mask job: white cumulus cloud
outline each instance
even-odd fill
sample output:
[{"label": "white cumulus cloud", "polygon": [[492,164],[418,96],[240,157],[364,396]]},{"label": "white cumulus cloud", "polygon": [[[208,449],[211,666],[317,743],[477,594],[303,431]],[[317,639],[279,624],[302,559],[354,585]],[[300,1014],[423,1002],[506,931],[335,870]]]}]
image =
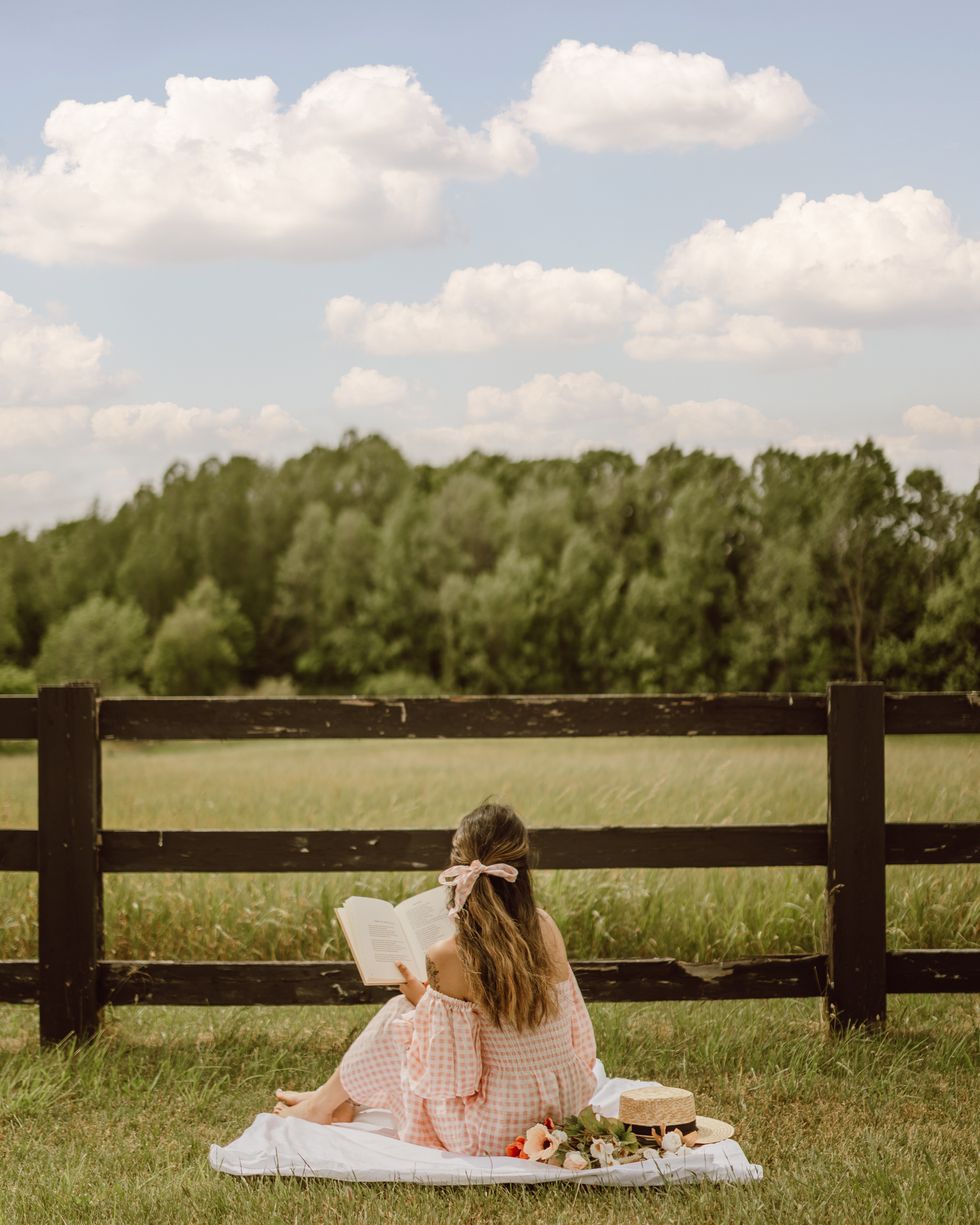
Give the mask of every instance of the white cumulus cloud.
[{"label": "white cumulus cloud", "polygon": [[57,407],[12,407],[0,408],[0,449],[30,446],[57,446],[85,436],[90,416],[90,409],[84,405],[70,405]]},{"label": "white cumulus cloud", "polygon": [[51,150],[39,168],[0,161],[0,250],[43,264],[103,261],[124,262],[252,256],[315,259],[346,258],[389,246],[433,239],[444,228],[443,187],[451,179],[480,180],[529,171],[537,160],[532,141],[513,119],[497,115],[476,132],[453,125],[407,67],[376,65],[339,70],[307,89],[291,107],[280,109],[275,82],[267,76],[237,80],[175,76],[167,79],[165,104],[126,96],[100,103],[60,102],[44,125],[43,138]]},{"label": "white cumulus cloud", "polygon": [[857,330],[788,324],[770,315],[732,314],[707,297],[670,304],[613,269],[544,268],[534,260],[515,265],[495,264],[453,271],[433,300],[423,303],[384,302],[368,304],[352,296],[333,297],[325,308],[325,325],[334,338],[356,344],[369,353],[392,355],[481,352],[509,345],[552,344],[586,344],[617,339],[631,328],[623,348],[637,360],[729,361],[765,365],[809,365],[861,350],[861,336]]},{"label": "white cumulus cloud", "polygon": [[36,469],[25,473],[5,474],[0,474],[0,492],[6,493],[31,495],[41,493],[51,488],[55,479],[54,474],[48,470]]},{"label": "white cumulus cloud", "polygon": [[817,112],[798,80],[772,66],[748,74],[730,73],[722,60],[705,53],[669,52],[651,43],[639,42],[628,51],[565,39],[552,49],[533,79],[529,98],[512,109],[529,130],[551,142],[580,151],[682,149],[706,143],[734,149],[786,137],[800,130]]},{"label": "white cumulus cloud", "polygon": [[861,350],[862,342],[859,330],[787,324],[771,315],[728,313],[710,298],[697,298],[672,306],[658,300],[637,320],[633,333],[624,346],[627,353],[636,359],[653,361],[678,360],[705,362],[723,361],[769,365],[798,366],[822,362]]},{"label": "white cumulus cloud", "polygon": [[388,376],[376,370],[354,366],[342,376],[332,394],[332,400],[337,407],[346,410],[389,406],[403,403],[408,398],[408,385],[405,379],[397,376]]},{"label": "white cumulus cloud", "polygon": [[793,431],[790,424],[786,419],[768,417],[757,408],[735,400],[722,398],[709,401],[685,401],[672,404],[666,409],[666,418],[672,429],[672,436],[679,444],[712,448],[722,448],[730,442],[769,444],[787,439]]},{"label": "white cumulus cloud", "polygon": [[588,343],[614,336],[628,321],[639,316],[652,299],[649,293],[624,275],[606,267],[586,272],[570,268],[544,268],[533,260],[514,265],[497,264],[454,270],[432,301],[416,303],[386,302],[370,304],[349,296],[331,299],[326,306],[325,323],[333,337],[358,344],[369,352],[392,355],[446,352],[469,353],[491,350],[505,344],[551,342]]},{"label": "white cumulus cloud", "polygon": [[258,448],[270,442],[306,434],[304,427],[276,404],[265,405],[251,417],[245,416],[237,407],[218,410],[182,406],[169,401],[135,404],[115,404],[96,410],[91,417],[91,434],[97,442],[127,447],[154,444],[189,446],[196,451],[214,447]]},{"label": "white cumulus cloud", "polygon": [[766,312],[792,323],[881,325],[957,317],[980,310],[980,241],[961,236],[946,203],[929,190],[904,187],[872,201],[862,195],[834,194],[821,201],[807,199],[802,191],[784,196],[773,214],[735,230],[718,218],[670,249],[659,281],[663,289],[708,295],[735,308]]},{"label": "white cumulus cloud", "polygon": [[515,388],[481,385],[468,392],[466,417],[462,424],[412,430],[404,437],[408,449],[445,459],[476,449],[501,451],[514,456],[577,455],[593,447],[617,447],[641,456],[668,443],[732,451],[746,458],[760,445],[785,439],[792,430],[786,420],[770,418],[751,406],[733,400],[687,401],[664,406],[656,395],[638,392],[592,371],[556,375],[541,373]]},{"label": "white cumulus cloud", "polygon": [[102,367],[110,345],[101,335],[93,338],[85,336],[76,324],[48,321],[0,290],[0,405],[13,406],[36,405],[57,405],[83,398],[121,381],[119,376],[110,377]]},{"label": "white cumulus cloud", "polygon": [[902,415],[903,424],[917,436],[922,438],[942,440],[948,444],[953,443],[959,439],[980,441],[980,416],[968,417],[954,414],[933,404],[919,404],[908,408]]}]

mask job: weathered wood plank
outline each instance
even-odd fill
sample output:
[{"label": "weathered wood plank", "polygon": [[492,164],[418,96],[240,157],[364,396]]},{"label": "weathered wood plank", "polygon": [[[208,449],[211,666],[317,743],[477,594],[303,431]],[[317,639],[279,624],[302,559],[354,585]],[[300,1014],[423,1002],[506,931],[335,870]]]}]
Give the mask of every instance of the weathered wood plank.
[{"label": "weathered wood plank", "polygon": [[[386,830],[141,831],[103,830],[102,872],[315,872],[435,870],[445,866],[452,830]],[[827,861],[826,827],[803,822],[799,825],[706,827],[577,827],[532,829],[540,869],[584,868],[824,865]],[[886,823],[886,863],[980,863],[980,823],[922,823]],[[0,830],[0,871],[37,871],[37,832],[32,830]]]},{"label": "weathered wood plank", "polygon": [[[101,999],[114,1004],[146,1003],[179,1005],[320,1004],[380,1003],[392,996],[393,989],[364,986],[352,962],[168,962],[106,961],[100,965]],[[824,984],[824,956],[816,955],[742,959],[701,965],[667,959],[573,962],[586,999],[614,1001],[796,997],[821,995]]]},{"label": "weathered wood plank", "polygon": [[890,993],[980,993],[980,949],[934,949],[890,951],[886,954],[887,988]]},{"label": "weathered wood plank", "polygon": [[828,768],[827,979],[826,1016],[832,1030],[838,1033],[853,1025],[877,1029],[884,1025],[886,1010],[885,965],[885,827],[883,686],[875,683],[831,683],[828,687]]},{"label": "weathered wood plank", "polygon": [[101,769],[96,706],[97,686],[80,683],[38,689],[38,784],[39,818],[38,843],[39,990],[41,1042],[54,1044],[71,1035],[86,1040],[99,1026],[97,966],[102,953],[102,879],[98,864],[98,842],[101,820]]},{"label": "weathered wood plank", "polygon": [[2,695],[0,699],[0,740],[33,740],[37,738],[37,698],[30,695]]},{"label": "weathered wood plank", "polygon": [[468,696],[392,699],[370,698],[104,698],[100,704],[100,728],[103,739],[362,738],[470,738],[697,735],[820,735],[826,732],[826,706],[823,694],[736,693],[732,694],[687,694],[473,697]]},{"label": "weathered wood plank", "polygon": [[[401,829],[367,830],[256,831],[148,831],[104,830],[101,863],[104,872],[242,871],[271,872],[413,871],[443,868],[448,864],[452,830]],[[794,825],[687,827],[565,827],[532,829],[531,838],[538,869],[592,868],[817,865],[826,864],[826,828],[822,825]]]},{"label": "weathered wood plank", "polygon": [[949,693],[890,692],[885,695],[885,731],[889,734],[980,734],[980,690]]},{"label": "weathered wood plank", "polygon": [[890,864],[907,863],[980,863],[980,823],[888,822],[885,826],[886,860]]},{"label": "weathered wood plank", "polygon": [[14,961],[0,961],[0,1003],[35,1003],[38,998],[39,982],[38,961],[16,960]]},{"label": "weathered wood plank", "polygon": [[38,866],[38,830],[0,830],[0,871],[36,871]]}]

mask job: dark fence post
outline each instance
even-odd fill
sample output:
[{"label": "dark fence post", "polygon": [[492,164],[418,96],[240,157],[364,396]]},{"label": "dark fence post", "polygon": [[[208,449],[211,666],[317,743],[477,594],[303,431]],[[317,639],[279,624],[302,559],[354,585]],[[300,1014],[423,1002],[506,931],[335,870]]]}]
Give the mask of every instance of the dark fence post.
[{"label": "dark fence post", "polygon": [[101,820],[101,759],[97,720],[98,685],[81,682],[38,689],[38,796],[39,810],[38,875],[40,1036],[42,1044],[53,1044],[73,1035],[82,1041],[92,1036],[99,1026],[98,964],[103,952],[102,882],[99,863]]},{"label": "dark fence post", "polygon": [[886,1013],[885,936],[884,689],[880,683],[830,683],[827,690],[828,760],[827,986],[825,1010],[831,1032],[840,1033],[854,1024],[875,1030],[884,1027]]}]

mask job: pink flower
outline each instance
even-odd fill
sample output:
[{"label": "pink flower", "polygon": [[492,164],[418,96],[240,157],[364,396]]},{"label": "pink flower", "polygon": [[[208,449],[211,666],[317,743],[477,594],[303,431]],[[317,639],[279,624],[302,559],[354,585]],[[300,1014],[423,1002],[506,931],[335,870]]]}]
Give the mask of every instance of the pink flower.
[{"label": "pink flower", "polygon": [[554,1153],[558,1146],[558,1142],[545,1125],[540,1122],[527,1130],[523,1155],[533,1161],[545,1161]]},{"label": "pink flower", "polygon": [[577,1171],[588,1168],[589,1163],[586,1157],[580,1152],[573,1150],[566,1154],[563,1164],[563,1168],[570,1170]]}]

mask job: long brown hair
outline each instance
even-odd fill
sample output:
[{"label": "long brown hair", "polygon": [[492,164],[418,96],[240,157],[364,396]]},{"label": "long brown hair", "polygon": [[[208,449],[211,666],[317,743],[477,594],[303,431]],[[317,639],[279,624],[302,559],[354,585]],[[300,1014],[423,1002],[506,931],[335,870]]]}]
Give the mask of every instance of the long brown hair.
[{"label": "long brown hair", "polygon": [[461,819],[453,839],[451,863],[467,865],[478,858],[483,864],[508,863],[518,870],[514,882],[481,873],[456,918],[456,950],[473,1000],[482,1014],[494,1025],[510,1024],[519,1030],[534,1028],[555,1014],[557,1002],[552,976],[554,966],[542,933],[529,870],[529,841],[526,827],[510,806],[486,801]]}]

